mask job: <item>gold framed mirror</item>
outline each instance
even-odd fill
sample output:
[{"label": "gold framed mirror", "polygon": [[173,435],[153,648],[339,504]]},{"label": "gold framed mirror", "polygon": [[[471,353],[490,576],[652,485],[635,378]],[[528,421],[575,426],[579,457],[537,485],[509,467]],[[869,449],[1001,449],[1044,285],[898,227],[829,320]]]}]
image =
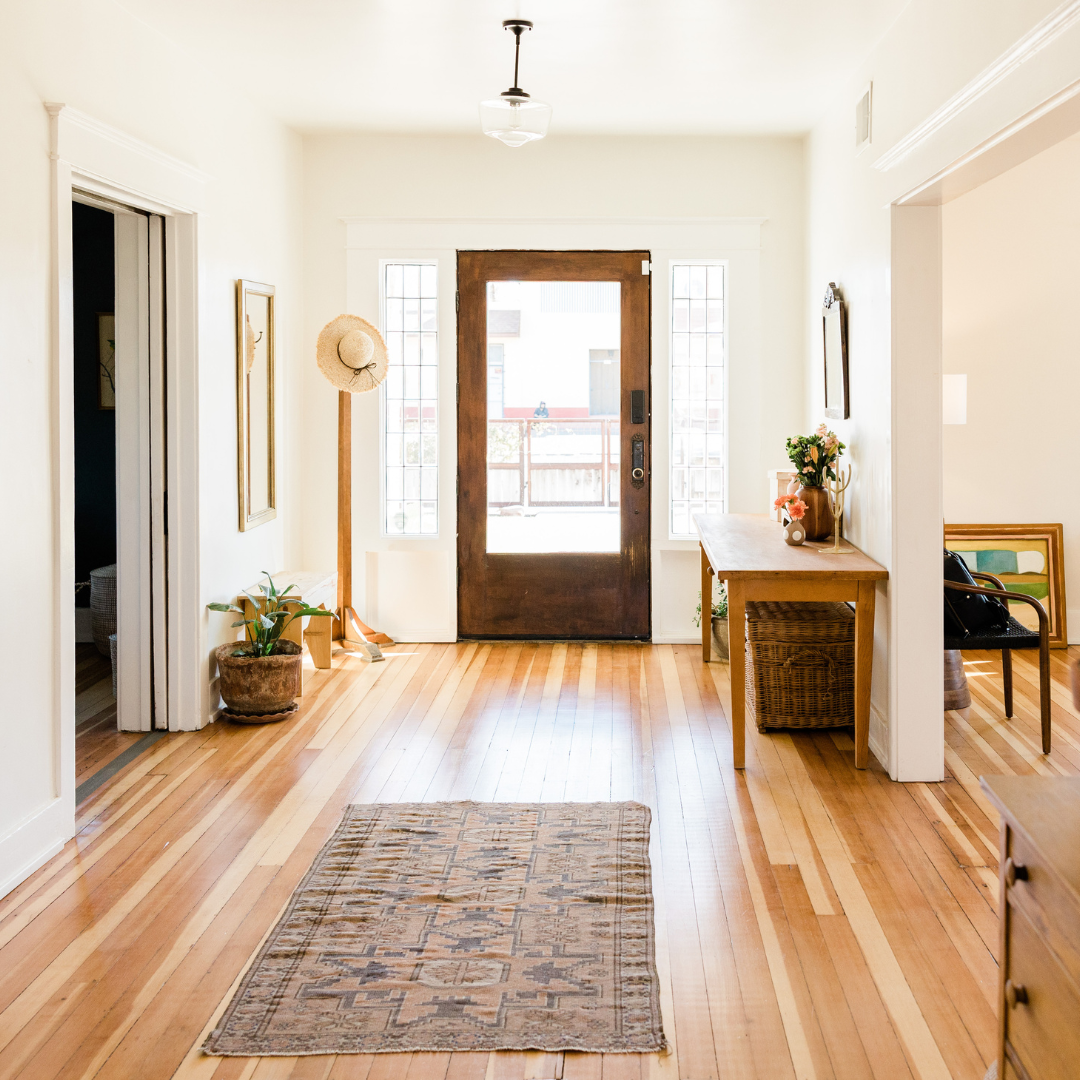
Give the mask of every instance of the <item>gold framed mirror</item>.
[{"label": "gold framed mirror", "polygon": [[825,295],[822,308],[824,345],[825,417],[837,419],[846,419],[850,416],[849,401],[847,336],[845,304],[835,283],[830,283]]},{"label": "gold framed mirror", "polygon": [[237,388],[239,528],[245,532],[276,517],[274,379],[275,357],[274,306],[274,286],[241,279],[237,283]]}]

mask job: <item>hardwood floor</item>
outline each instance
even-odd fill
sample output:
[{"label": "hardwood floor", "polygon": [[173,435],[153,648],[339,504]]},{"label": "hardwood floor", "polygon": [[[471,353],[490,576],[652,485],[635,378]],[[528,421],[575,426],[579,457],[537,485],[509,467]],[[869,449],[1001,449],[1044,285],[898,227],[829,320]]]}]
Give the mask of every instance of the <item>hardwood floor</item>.
[{"label": "hardwood floor", "polygon": [[[980,773],[1080,773],[1080,720],[1072,711],[1064,652],[1054,654],[1054,753],[1039,756],[1037,670],[1025,654],[1014,654],[1017,718],[1002,719],[999,658],[971,653],[972,708],[946,716],[948,778],[942,784],[892,784],[878,766],[857,773],[850,733],[748,735],[745,774],[731,768],[726,664],[702,665],[698,646],[463,643],[388,647],[383,665],[336,654],[333,669],[313,674],[298,717],[284,725],[250,728],[221,723],[197,733],[169,734],[79,807],[78,835],[62,852],[0,903],[0,1077],[229,1080],[643,1080],[902,1078],[979,1080],[995,1046],[997,817],[977,787]],[[404,1054],[248,1059],[205,1058],[197,1051],[257,948],[348,802],[411,800],[598,800],[630,798],[653,807],[652,857],[667,1055]]]},{"label": "hardwood floor", "polygon": [[116,728],[116,700],[112,694],[110,659],[100,654],[93,643],[78,643],[76,647],[76,786],[80,785],[121,754],[141,737],[138,733],[118,732]]}]

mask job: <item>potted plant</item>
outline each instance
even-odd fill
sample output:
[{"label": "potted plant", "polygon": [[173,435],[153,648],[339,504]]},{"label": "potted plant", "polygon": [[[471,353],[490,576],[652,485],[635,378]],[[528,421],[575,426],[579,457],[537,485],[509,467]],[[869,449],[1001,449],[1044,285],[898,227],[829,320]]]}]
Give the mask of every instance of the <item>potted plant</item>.
[{"label": "potted plant", "polygon": [[807,540],[817,541],[827,539],[833,528],[833,516],[828,493],[823,485],[826,479],[836,480],[835,466],[842,451],[846,448],[839,438],[822,423],[811,436],[789,437],[785,443],[789,459],[800,476],[801,486],[793,493],[807,506],[803,520]]},{"label": "potted plant", "polygon": [[285,601],[293,586],[278,592],[268,572],[264,572],[268,585],[259,584],[261,596],[244,593],[254,608],[255,617],[248,619],[241,608],[233,604],[209,603],[210,610],[241,614],[241,619],[233,623],[233,627],[246,626],[246,641],[225,643],[215,649],[219,672],[219,690],[231,717],[255,723],[283,719],[295,710],[295,700],[301,688],[302,646],[280,636],[294,619],[310,616],[332,616],[331,612],[292,600]]},{"label": "potted plant", "polygon": [[[729,660],[729,638],[728,601],[725,582],[717,581],[711,612],[712,648],[718,659],[725,661]],[[702,607],[701,602],[701,593],[696,610],[694,625],[700,627]]]}]

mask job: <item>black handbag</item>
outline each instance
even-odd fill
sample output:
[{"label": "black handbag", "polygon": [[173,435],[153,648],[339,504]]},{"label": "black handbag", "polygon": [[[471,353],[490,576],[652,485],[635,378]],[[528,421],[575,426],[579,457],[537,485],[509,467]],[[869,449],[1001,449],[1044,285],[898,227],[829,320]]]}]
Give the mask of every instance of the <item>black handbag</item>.
[{"label": "black handbag", "polygon": [[[1002,601],[986,595],[945,588],[944,593],[944,629],[946,637],[966,637],[992,630],[1003,630],[1008,624],[1009,614],[1006,604]],[[944,553],[944,580],[967,585],[977,585],[962,558],[946,549]]]}]

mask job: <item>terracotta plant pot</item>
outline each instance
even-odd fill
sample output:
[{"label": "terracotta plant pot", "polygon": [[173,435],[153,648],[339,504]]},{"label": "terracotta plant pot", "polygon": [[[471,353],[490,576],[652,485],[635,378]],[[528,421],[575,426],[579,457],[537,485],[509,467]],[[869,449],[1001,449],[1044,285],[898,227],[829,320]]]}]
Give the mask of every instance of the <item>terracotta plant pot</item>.
[{"label": "terracotta plant pot", "polygon": [[712,649],[716,659],[723,661],[729,661],[729,623],[727,618],[713,617],[711,622],[712,628]]},{"label": "terracotta plant pot", "polygon": [[230,712],[254,716],[278,713],[288,708],[301,691],[302,649],[297,643],[287,640],[279,640],[272,655],[267,657],[234,654],[245,645],[241,642],[230,642],[217,647],[216,654],[219,672],[219,692]]},{"label": "terracotta plant pot", "polygon": [[810,487],[802,486],[796,494],[807,506],[802,522],[806,533],[806,541],[823,541],[832,533],[834,522],[831,501],[827,490],[823,487]]}]

